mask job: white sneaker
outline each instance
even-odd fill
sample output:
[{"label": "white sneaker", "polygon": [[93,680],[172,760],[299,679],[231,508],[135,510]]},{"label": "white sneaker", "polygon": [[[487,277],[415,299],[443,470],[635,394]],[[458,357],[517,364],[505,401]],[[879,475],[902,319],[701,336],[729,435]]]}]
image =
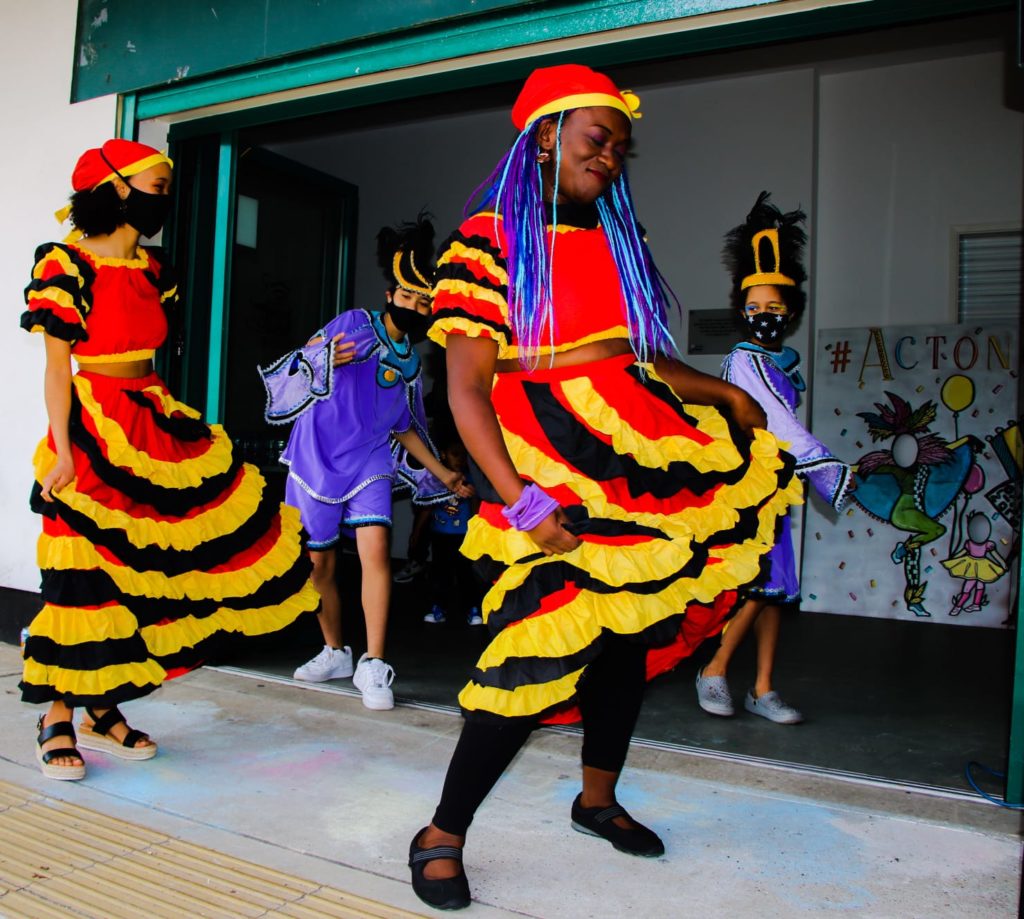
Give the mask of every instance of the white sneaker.
[{"label": "white sneaker", "polygon": [[369,659],[365,652],[359,659],[353,678],[353,684],[361,692],[364,706],[372,710],[391,710],[394,706],[394,696],[390,687],[395,675],[393,668],[379,658]]},{"label": "white sneaker", "polygon": [[350,646],[345,646],[341,649],[333,649],[326,645],[319,654],[308,662],[295,670],[293,677],[297,680],[308,682],[322,682],[333,679],[350,677],[353,673],[353,656]]}]

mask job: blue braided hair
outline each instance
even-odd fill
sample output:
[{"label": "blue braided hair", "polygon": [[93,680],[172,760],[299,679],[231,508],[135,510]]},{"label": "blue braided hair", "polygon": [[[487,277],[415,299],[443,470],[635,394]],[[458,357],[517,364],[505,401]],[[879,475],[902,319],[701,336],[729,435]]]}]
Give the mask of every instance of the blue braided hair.
[{"label": "blue braided hair", "polygon": [[[539,365],[539,349],[543,343],[554,349],[554,320],[552,296],[556,233],[547,238],[541,171],[536,159],[538,130],[543,118],[525,127],[485,181],[473,193],[465,206],[464,217],[490,208],[494,210],[495,234],[498,238],[498,219],[511,214],[505,225],[509,320],[519,342],[521,363],[526,370]],[[597,202],[599,216],[619,274],[632,349],[641,363],[651,362],[656,354],[672,355],[679,353],[666,323],[670,304],[679,309],[679,301],[654,264],[636,217],[624,166],[620,176]],[[557,226],[558,175],[560,170],[562,126],[571,109],[557,115],[554,173],[555,177],[552,223]],[[541,341],[545,327],[548,331],[546,343]]]}]

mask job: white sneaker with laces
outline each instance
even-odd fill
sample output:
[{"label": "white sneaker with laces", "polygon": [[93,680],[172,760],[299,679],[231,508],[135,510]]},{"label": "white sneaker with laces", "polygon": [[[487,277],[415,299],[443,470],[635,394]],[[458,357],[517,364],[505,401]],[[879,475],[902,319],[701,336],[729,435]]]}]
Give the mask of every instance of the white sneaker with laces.
[{"label": "white sneaker with laces", "polygon": [[380,658],[368,658],[365,652],[359,659],[352,682],[361,693],[364,706],[372,710],[391,710],[394,706],[394,695],[390,688],[395,676],[393,668]]},{"label": "white sneaker with laces", "polygon": [[311,682],[322,682],[333,679],[350,677],[353,673],[353,656],[350,646],[345,646],[340,649],[335,649],[325,645],[321,652],[308,662],[295,670],[293,678],[300,681]]}]

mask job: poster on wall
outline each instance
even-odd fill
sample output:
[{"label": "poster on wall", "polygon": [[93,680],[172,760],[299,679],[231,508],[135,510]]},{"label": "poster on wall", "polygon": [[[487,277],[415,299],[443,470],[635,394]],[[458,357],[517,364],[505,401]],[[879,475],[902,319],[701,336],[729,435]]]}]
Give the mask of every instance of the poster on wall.
[{"label": "poster on wall", "polygon": [[996,628],[1010,625],[1011,601],[1016,602],[1023,447],[1017,398],[1020,358],[1016,327],[995,323],[978,325],[935,325],[819,330],[814,364],[812,431],[840,457],[856,467],[856,491],[840,515],[815,512],[807,517],[802,582],[804,610]]}]

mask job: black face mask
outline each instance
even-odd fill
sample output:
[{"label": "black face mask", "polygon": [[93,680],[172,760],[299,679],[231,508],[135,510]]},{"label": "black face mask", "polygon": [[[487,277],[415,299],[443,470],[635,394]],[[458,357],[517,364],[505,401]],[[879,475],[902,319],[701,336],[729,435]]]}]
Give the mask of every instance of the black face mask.
[{"label": "black face mask", "polygon": [[429,315],[423,315],[413,309],[401,307],[389,302],[386,308],[387,314],[395,326],[409,338],[414,344],[424,341],[433,318]]},{"label": "black face mask", "polygon": [[136,229],[142,236],[149,237],[155,236],[162,228],[169,214],[171,202],[170,196],[145,192],[130,186],[130,191],[126,199],[122,202],[124,222]]},{"label": "black face mask", "polygon": [[784,314],[757,313],[744,316],[751,336],[764,347],[779,348],[789,323],[789,316]]}]

